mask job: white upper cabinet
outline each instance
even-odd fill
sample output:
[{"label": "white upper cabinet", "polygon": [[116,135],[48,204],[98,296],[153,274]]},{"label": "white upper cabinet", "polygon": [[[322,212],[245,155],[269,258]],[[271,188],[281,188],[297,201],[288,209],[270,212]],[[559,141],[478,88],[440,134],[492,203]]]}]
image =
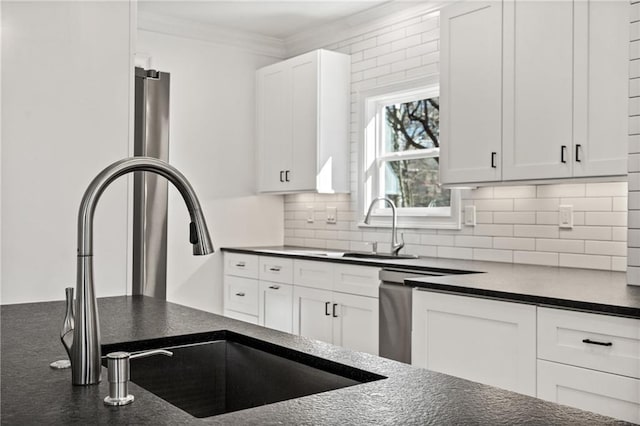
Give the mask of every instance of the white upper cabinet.
[{"label": "white upper cabinet", "polygon": [[503,180],[515,180],[570,177],[572,173],[571,168],[573,93],[573,5],[571,1],[551,2],[536,2],[528,0],[504,1],[504,119]]},{"label": "white upper cabinet", "polygon": [[506,0],[493,2],[460,2],[443,9],[441,17],[442,75],[441,105],[442,111],[441,177],[444,184],[553,179],[576,177],[620,176],[626,174],[628,54],[629,27],[628,4],[612,1],[561,1]]},{"label": "white upper cabinet", "polygon": [[502,141],[502,101],[501,97],[502,75],[502,4],[498,2],[462,2],[443,9],[441,16],[441,112],[440,130],[441,142],[440,155],[441,179],[443,183],[492,181],[501,180],[501,168],[499,163]]},{"label": "white upper cabinet", "polygon": [[257,70],[257,131],[258,191],[276,193],[299,192],[316,192],[329,193],[349,191],[348,172],[350,104],[350,57],[344,54],[323,50],[317,50]]}]

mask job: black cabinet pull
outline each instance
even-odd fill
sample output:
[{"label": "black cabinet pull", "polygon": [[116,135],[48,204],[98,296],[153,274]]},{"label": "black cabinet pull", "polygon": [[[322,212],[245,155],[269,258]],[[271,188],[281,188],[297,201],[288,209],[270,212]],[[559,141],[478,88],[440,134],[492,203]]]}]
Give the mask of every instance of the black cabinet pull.
[{"label": "black cabinet pull", "polygon": [[339,317],[338,316],[336,313],[336,308],[338,304],[334,303],[332,309],[332,316],[335,318]]},{"label": "black cabinet pull", "polygon": [[239,262],[235,264],[236,267],[243,268],[246,266],[245,262]]},{"label": "black cabinet pull", "polygon": [[273,285],[268,287],[271,289],[276,290],[277,290],[281,287],[277,285]]},{"label": "black cabinet pull", "polygon": [[562,163],[566,163],[566,153],[567,147],[566,145],[562,145],[561,148],[561,161]]},{"label": "black cabinet pull", "polygon": [[280,182],[284,182],[283,175],[284,171],[282,169],[280,172]]},{"label": "black cabinet pull", "polygon": [[496,161],[495,162],[497,153],[496,152],[492,152],[491,155],[491,167],[493,168],[497,168]]},{"label": "black cabinet pull", "polygon": [[592,344],[596,345],[605,346],[609,347],[612,346],[612,342],[601,342],[592,340],[587,338],[588,339],[583,339],[582,342],[588,344]]},{"label": "black cabinet pull", "polygon": [[326,316],[330,316],[331,315],[328,310],[329,308],[329,306],[331,302],[325,302],[325,314]]},{"label": "black cabinet pull", "polygon": [[581,162],[580,155],[581,146],[580,144],[576,144],[575,155],[575,161],[577,162]]},{"label": "black cabinet pull", "polygon": [[274,272],[280,272],[281,268],[279,267],[272,267],[268,269],[271,271]]},{"label": "black cabinet pull", "polygon": [[237,295],[235,296],[244,297],[245,295],[245,293],[244,292],[240,292],[235,294]]},{"label": "black cabinet pull", "polygon": [[290,170],[286,170],[285,173],[285,180],[286,182],[290,182],[289,176]]}]

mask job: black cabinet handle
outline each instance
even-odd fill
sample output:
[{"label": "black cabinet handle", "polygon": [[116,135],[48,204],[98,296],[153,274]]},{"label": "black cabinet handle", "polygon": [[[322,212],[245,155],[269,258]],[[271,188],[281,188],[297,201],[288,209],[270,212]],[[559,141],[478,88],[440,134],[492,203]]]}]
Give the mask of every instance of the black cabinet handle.
[{"label": "black cabinet handle", "polygon": [[332,316],[335,318],[339,317],[338,316],[336,313],[336,308],[338,304],[334,303],[332,309]]},{"label": "black cabinet handle", "polygon": [[581,146],[580,144],[576,144],[575,151],[575,161],[577,162],[581,162],[580,155]]},{"label": "black cabinet handle", "polygon": [[244,292],[240,292],[235,294],[237,295],[235,296],[244,297],[245,295],[245,293]]},{"label": "black cabinet handle", "polygon": [[246,266],[245,262],[239,262],[235,264],[236,267],[243,268]]},{"label": "black cabinet handle", "polygon": [[567,147],[566,145],[562,145],[561,148],[561,161],[562,163],[566,163],[566,153]]},{"label": "black cabinet handle", "polygon": [[286,182],[290,182],[289,176],[290,170],[286,170],[285,173],[285,180]]},{"label": "black cabinet handle", "polygon": [[282,169],[280,172],[280,182],[284,182],[283,175],[284,171]]},{"label": "black cabinet handle", "polygon": [[268,287],[271,289],[276,290],[277,290],[281,287],[277,285],[273,285]]},{"label": "black cabinet handle", "polygon": [[272,267],[268,269],[271,271],[274,272],[278,272],[282,269],[279,267]]},{"label": "black cabinet handle", "polygon": [[331,315],[328,310],[329,308],[329,306],[331,302],[325,302],[325,314],[326,316],[330,316]]},{"label": "black cabinet handle", "polygon": [[583,339],[582,342],[588,344],[592,344],[596,345],[605,346],[609,347],[612,346],[612,342],[601,342],[592,340],[587,338],[588,339]]},{"label": "black cabinet handle", "polygon": [[491,167],[493,168],[497,168],[496,161],[495,162],[497,153],[496,152],[492,152],[491,155]]}]

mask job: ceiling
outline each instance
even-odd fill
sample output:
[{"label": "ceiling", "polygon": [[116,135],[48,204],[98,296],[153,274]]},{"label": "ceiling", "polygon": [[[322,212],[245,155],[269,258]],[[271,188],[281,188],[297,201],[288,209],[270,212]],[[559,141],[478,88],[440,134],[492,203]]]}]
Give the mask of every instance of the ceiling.
[{"label": "ceiling", "polygon": [[142,0],[138,2],[139,13],[143,13],[172,17],[230,29],[258,34],[283,40],[303,31],[316,27],[320,27],[334,21],[341,19],[381,6],[396,2],[392,0],[348,0],[344,1],[330,0],[287,0],[283,1],[267,0],[232,0],[169,1],[157,0]]}]

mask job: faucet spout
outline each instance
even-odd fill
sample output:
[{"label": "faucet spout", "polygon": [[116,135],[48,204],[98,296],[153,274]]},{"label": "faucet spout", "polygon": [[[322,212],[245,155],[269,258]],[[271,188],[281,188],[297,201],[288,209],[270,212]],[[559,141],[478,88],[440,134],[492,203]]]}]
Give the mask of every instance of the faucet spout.
[{"label": "faucet spout", "polygon": [[[193,255],[204,255],[212,253],[214,250],[201,207],[195,192],[186,178],[176,169],[164,161],[148,157],[132,157],[115,162],[98,174],[89,185],[81,201],[78,216],[78,234],[77,273],[75,311],[73,338],[70,344],[70,356],[72,372],[72,384],[77,385],[99,384],[101,378],[100,349],[100,335],[97,304],[93,280],[93,222],[96,205],[102,193],[118,177],[132,172],[143,171],[155,173],[165,177],[178,189],[186,204],[191,220],[189,228],[189,241],[193,246]],[[67,339],[65,347],[69,344]]]},{"label": "faucet spout", "polygon": [[386,197],[378,197],[373,199],[369,206],[367,213],[364,220],[364,224],[369,224],[374,205],[379,201],[383,201],[390,205],[392,212],[392,226],[391,243],[391,247],[390,254],[394,256],[398,256],[400,251],[404,246],[404,239],[400,242],[398,241],[397,232],[397,210],[395,205],[393,201]]}]

